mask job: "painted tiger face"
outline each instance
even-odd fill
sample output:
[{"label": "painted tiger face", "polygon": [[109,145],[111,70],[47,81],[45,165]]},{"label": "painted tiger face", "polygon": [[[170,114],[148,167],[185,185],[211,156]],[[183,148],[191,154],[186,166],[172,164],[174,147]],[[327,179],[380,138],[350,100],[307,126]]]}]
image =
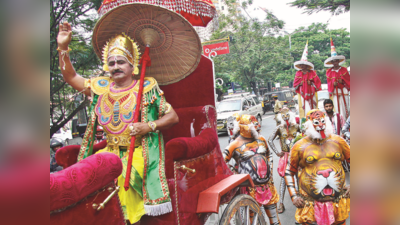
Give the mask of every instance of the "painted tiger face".
[{"label": "painted tiger face", "polygon": [[271,174],[271,171],[269,162],[265,156],[260,154],[256,154],[249,159],[240,161],[239,164],[238,172],[241,174],[249,174],[253,181],[256,185],[260,184],[264,184],[268,182],[270,178]]},{"label": "painted tiger face", "polygon": [[257,131],[259,130],[261,126],[258,122],[255,116],[245,114],[240,117],[239,122],[240,131],[240,135],[247,138],[258,138],[258,133]]},{"label": "painted tiger face", "polygon": [[281,115],[283,120],[285,121],[289,121],[290,117],[290,113],[289,115],[290,110],[286,107],[283,107],[281,110]]},{"label": "painted tiger face", "polygon": [[309,195],[313,198],[319,201],[329,201],[340,196],[345,180],[345,175],[341,163],[344,158],[344,156],[340,149],[341,149],[337,143],[332,141],[326,141],[322,145],[316,144],[312,144],[305,149],[301,161],[304,167],[304,168],[299,177],[300,187]]},{"label": "painted tiger face", "polygon": [[240,117],[238,113],[234,113],[233,115],[227,118],[227,128],[229,132],[229,135],[234,135],[233,131],[235,126],[235,122],[239,120]]},{"label": "painted tiger face", "polygon": [[310,110],[307,114],[307,120],[311,121],[313,125],[315,130],[320,133],[322,138],[325,138],[326,121],[325,120],[325,113],[317,109],[312,109],[314,110]]}]

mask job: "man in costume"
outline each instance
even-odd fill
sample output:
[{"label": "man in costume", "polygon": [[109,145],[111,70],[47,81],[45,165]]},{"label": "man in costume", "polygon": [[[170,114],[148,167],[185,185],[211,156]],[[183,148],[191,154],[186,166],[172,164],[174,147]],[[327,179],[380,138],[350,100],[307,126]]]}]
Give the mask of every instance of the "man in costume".
[{"label": "man in costume", "polygon": [[[280,158],[278,166],[278,174],[282,177],[280,187],[280,201],[278,207],[278,213],[283,213],[285,209],[283,202],[284,197],[286,188],[285,179],[284,180],[286,166],[287,166],[290,150],[292,143],[300,130],[298,124],[296,123],[295,116],[287,107],[284,107],[278,115],[278,119],[281,123],[274,130],[268,139],[268,143],[270,147]],[[273,142],[278,135],[280,141],[281,151],[278,151]]]},{"label": "man in costume", "polygon": [[279,200],[279,196],[273,183],[271,172],[272,164],[270,161],[270,153],[265,139],[261,136],[259,134],[260,125],[255,117],[251,115],[242,115],[238,120],[236,129],[239,130],[239,136],[231,143],[227,146],[223,152],[224,159],[228,163],[233,158],[236,162],[238,174],[249,174],[254,182],[255,186],[254,188],[249,187],[245,187],[240,190],[244,194],[248,194],[254,198],[258,203],[258,204],[263,206],[269,218],[271,225],[278,225],[280,222],[276,209],[276,204]]},{"label": "man in costume", "polygon": [[299,103],[299,110],[300,118],[305,117],[308,111],[317,107],[318,100],[316,92],[321,90],[321,82],[319,78],[314,70],[314,65],[307,61],[308,49],[308,40],[301,59],[302,60],[294,62],[294,67],[297,71],[295,76],[293,85],[295,89],[296,93],[298,93],[299,99],[298,97]]},{"label": "man in costume", "polygon": [[102,126],[97,126],[96,133],[96,138],[94,144],[97,144],[103,141],[104,139],[105,141],[104,136],[104,131]]},{"label": "man in costume", "polygon": [[331,56],[323,63],[327,67],[333,67],[328,69],[326,73],[328,86],[328,90],[331,98],[333,101],[335,109],[346,119],[350,116],[350,100],[349,96],[350,86],[350,75],[346,67],[340,67],[345,61],[345,56],[341,55],[337,55],[333,42],[331,37]]},{"label": "man in costume", "polygon": [[324,102],[323,101],[325,111],[329,119],[332,124],[333,132],[335,134],[340,135],[342,128],[345,124],[345,121],[342,115],[338,113],[334,113],[334,108],[333,103],[331,99],[325,99]]},{"label": "man in costume", "polygon": [[[350,209],[350,186],[345,186],[345,174],[342,165],[343,160],[350,162],[350,148],[344,139],[339,136],[332,133],[332,126],[329,120],[322,111],[315,109],[308,112],[306,126],[306,136],[297,142],[292,148],[285,176],[286,183],[293,203],[297,208],[295,216],[297,223],[304,224],[317,224],[319,225],[344,224],[349,215]],[[298,174],[299,182],[299,191],[297,191],[294,185],[294,176]]]},{"label": "man in costume", "polygon": [[278,96],[276,95],[274,96],[273,96],[275,103],[274,108],[275,120],[277,125],[280,125],[280,120],[278,120],[278,116],[283,106],[283,103],[278,100]]},{"label": "man in costume", "polygon": [[[92,96],[92,101],[88,126],[82,142],[81,149],[78,156],[79,161],[91,155],[97,124],[102,125],[107,135],[107,147],[103,151],[113,152],[122,159],[123,167],[123,173],[118,179],[119,195],[126,218],[133,224],[140,220],[141,216],[145,214],[154,216],[164,214],[172,211],[172,206],[164,170],[164,144],[160,130],[168,129],[180,121],[176,113],[166,101],[155,79],[150,77],[145,78],[142,99],[137,99],[139,87],[138,82],[133,76],[138,73],[139,52],[136,45],[131,38],[123,34],[115,34],[104,47],[103,56],[103,70],[110,72],[110,77],[99,77],[86,79],[76,73],[70,61],[68,46],[71,40],[72,31],[69,23],[65,22],[60,24],[58,37],[57,39],[61,71],[65,81],[77,90]],[[128,159],[128,151],[132,135],[136,135],[135,151],[133,155],[129,189],[125,192],[124,185]],[[141,121],[133,124],[134,115],[136,107],[140,107]]]}]

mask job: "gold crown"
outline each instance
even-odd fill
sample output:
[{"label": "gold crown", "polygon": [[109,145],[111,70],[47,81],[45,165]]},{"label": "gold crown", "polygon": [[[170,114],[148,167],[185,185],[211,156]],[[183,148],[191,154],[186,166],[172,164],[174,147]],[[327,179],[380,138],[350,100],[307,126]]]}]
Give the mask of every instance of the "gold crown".
[{"label": "gold crown", "polygon": [[136,43],[128,36],[124,33],[116,35],[116,36],[111,38],[105,45],[103,49],[103,70],[105,71],[109,71],[108,64],[108,58],[112,56],[121,56],[125,57],[128,61],[134,68],[134,74],[138,74],[139,72],[138,66],[139,62],[140,55],[138,47]]}]

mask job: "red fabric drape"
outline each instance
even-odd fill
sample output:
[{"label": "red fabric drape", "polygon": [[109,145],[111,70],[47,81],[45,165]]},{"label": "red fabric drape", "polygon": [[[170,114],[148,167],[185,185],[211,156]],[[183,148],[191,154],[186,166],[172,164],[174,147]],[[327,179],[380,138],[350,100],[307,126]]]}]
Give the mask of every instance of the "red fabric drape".
[{"label": "red fabric drape", "polygon": [[336,79],[341,79],[343,80],[343,84],[338,83],[338,88],[341,89],[346,88],[349,92],[350,90],[350,76],[346,67],[341,67],[338,72],[333,71],[332,68],[328,69],[326,73],[328,86],[328,90],[331,96],[335,91],[334,82],[338,80]]},{"label": "red fabric drape", "polygon": [[[306,100],[310,100],[312,95],[313,96],[315,92],[321,90],[321,83],[320,78],[319,78],[314,70],[310,70],[309,72],[305,74],[304,75],[302,71],[297,71],[295,76],[294,83],[294,87],[296,91],[296,93],[298,93]],[[307,81],[310,80],[311,84],[309,85]],[[303,80],[303,84],[301,87],[300,85]]]}]

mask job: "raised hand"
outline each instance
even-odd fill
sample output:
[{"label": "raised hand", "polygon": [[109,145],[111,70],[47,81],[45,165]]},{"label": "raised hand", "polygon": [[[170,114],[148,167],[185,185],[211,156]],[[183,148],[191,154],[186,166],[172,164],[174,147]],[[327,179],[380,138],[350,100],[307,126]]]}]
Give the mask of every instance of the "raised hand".
[{"label": "raised hand", "polygon": [[72,38],[72,30],[71,25],[67,22],[61,22],[59,26],[59,31],[57,39],[57,41],[59,48],[63,50],[67,50]]}]

